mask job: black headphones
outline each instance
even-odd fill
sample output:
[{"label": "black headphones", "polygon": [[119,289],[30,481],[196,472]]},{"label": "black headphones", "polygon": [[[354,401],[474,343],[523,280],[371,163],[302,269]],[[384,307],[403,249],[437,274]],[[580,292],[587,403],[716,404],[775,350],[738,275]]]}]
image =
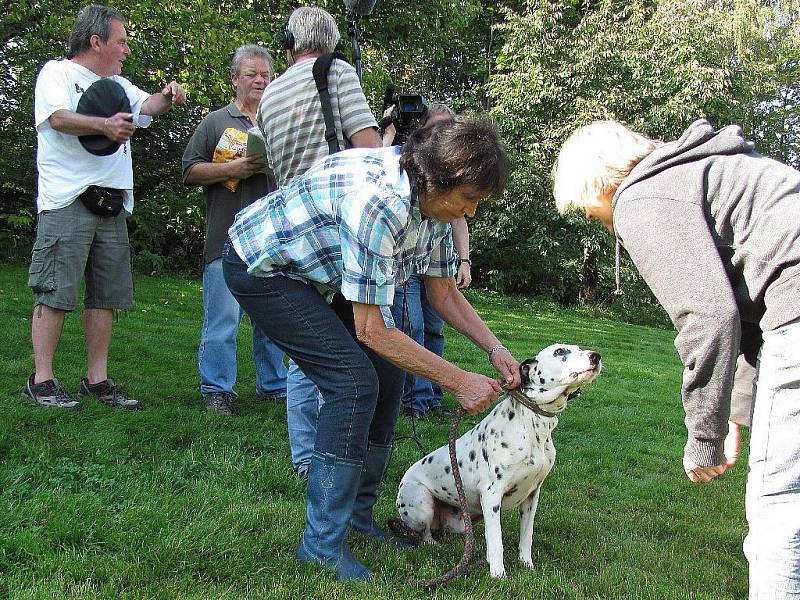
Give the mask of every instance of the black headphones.
[{"label": "black headphones", "polygon": [[289,29],[289,17],[285,18],[281,31],[279,35],[283,48],[290,51],[294,51],[295,42],[294,35]]}]

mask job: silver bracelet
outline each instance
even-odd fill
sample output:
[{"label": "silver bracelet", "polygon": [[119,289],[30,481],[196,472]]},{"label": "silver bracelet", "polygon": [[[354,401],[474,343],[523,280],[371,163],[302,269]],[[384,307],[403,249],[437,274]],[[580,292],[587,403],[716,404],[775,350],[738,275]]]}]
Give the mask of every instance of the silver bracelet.
[{"label": "silver bracelet", "polygon": [[508,350],[505,346],[501,344],[498,344],[494,346],[488,351],[488,356],[491,361],[492,356],[495,352],[500,350],[504,350],[508,351]]}]

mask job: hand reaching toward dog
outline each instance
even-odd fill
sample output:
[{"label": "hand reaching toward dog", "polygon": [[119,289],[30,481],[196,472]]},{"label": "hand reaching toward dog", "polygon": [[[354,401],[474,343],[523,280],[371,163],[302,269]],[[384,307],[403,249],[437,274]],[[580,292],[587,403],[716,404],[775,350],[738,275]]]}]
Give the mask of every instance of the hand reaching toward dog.
[{"label": "hand reaching toward dog", "polygon": [[493,404],[504,391],[500,384],[494,379],[475,373],[467,372],[457,389],[455,390],[454,395],[459,404],[470,414],[475,414],[484,410]]},{"label": "hand reaching toward dog", "polygon": [[490,361],[495,368],[503,377],[506,383],[506,389],[514,389],[518,387],[522,381],[520,373],[520,364],[506,348],[502,348],[490,354]]},{"label": "hand reaching toward dog", "polygon": [[729,431],[724,442],[724,462],[720,465],[709,467],[701,467],[684,455],[683,462],[684,469],[687,475],[692,482],[709,481],[716,477],[735,465],[738,459],[740,448],[740,429],[739,424],[729,421]]}]

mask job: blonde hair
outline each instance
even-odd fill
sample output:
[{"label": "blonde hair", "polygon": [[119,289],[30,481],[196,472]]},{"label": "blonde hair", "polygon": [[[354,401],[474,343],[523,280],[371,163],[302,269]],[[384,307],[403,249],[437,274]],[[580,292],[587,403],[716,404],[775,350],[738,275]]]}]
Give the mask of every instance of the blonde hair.
[{"label": "blonde hair", "polygon": [[328,53],[333,52],[340,39],[340,34],[335,19],[324,9],[317,7],[301,6],[293,11],[287,22],[286,27],[294,37],[294,44],[292,51],[296,54],[313,52]]},{"label": "blonde hair", "polygon": [[614,192],[637,164],[657,147],[658,143],[629,129],[620,123],[612,121],[598,121],[582,127],[573,132],[563,144],[553,170],[554,195],[558,212],[564,213],[572,209],[584,209],[608,192]]}]

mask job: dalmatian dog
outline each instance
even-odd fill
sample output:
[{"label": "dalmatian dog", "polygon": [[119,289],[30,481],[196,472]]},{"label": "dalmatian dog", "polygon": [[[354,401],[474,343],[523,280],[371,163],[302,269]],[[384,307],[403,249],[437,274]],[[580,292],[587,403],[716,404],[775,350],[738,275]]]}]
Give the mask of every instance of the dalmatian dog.
[{"label": "dalmatian dog", "polygon": [[[566,407],[568,400],[576,395],[582,385],[592,381],[600,374],[602,367],[600,354],[574,345],[554,344],[541,351],[536,357],[525,360],[521,366],[522,384],[518,389],[506,395],[481,422],[457,440],[456,453],[469,512],[484,519],[488,562],[491,576],[496,578],[505,576],[501,530],[501,511],[519,507],[521,517],[519,549],[520,561],[533,569],[532,550],[533,525],[542,483],[553,467],[555,456],[552,433],[558,422],[558,416]],[[463,533],[464,528],[447,445],[430,453],[409,468],[400,482],[396,503],[401,519],[409,529],[420,534],[423,542],[433,543],[432,531]]]}]

